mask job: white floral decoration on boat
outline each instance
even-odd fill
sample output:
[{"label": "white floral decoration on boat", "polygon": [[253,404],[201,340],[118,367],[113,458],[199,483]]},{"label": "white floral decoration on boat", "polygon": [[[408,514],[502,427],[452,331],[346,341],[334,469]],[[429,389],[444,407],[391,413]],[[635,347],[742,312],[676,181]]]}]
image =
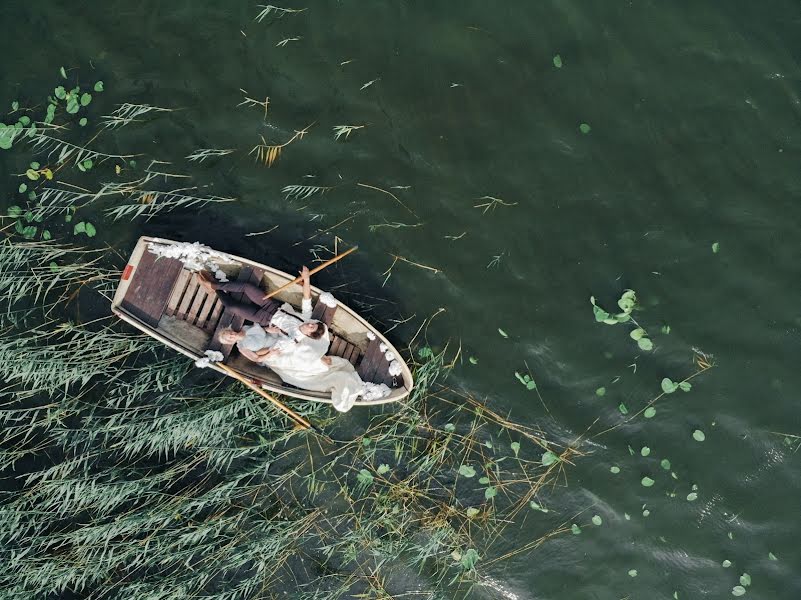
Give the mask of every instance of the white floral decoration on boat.
[{"label": "white floral decoration on boat", "polygon": [[398,376],[402,374],[402,369],[401,365],[397,360],[393,360],[389,365],[388,371],[390,375],[394,377]]},{"label": "white floral decoration on boat", "polygon": [[377,384],[369,382],[364,382],[364,390],[361,395],[361,401],[371,401],[380,399],[389,396],[392,390],[385,384]]},{"label": "white floral decoration on boat", "polygon": [[199,368],[208,368],[212,363],[221,362],[224,358],[223,354],[219,351],[207,350],[204,357],[200,358],[195,361],[195,366]]},{"label": "white floral decoration on boat", "polygon": [[173,244],[164,244],[156,242],[149,242],[148,247],[149,251],[157,256],[175,259],[181,261],[186,269],[193,271],[200,271],[206,269],[212,272],[217,280],[221,282],[228,282],[227,276],[218,266],[215,261],[235,263],[232,257],[224,253],[216,251],[198,242],[191,243],[187,242],[181,242]]},{"label": "white floral decoration on boat", "polygon": [[384,355],[386,360],[391,363],[395,358],[395,354],[390,351],[387,351]]},{"label": "white floral decoration on boat", "polygon": [[334,297],[330,292],[324,292],[320,294],[320,295],[318,300],[328,307],[333,308],[337,306],[337,301]]},{"label": "white floral decoration on boat", "polygon": [[388,348],[386,344],[382,343],[381,343],[379,347],[379,349],[382,354],[387,352]]},{"label": "white floral decoration on boat", "polygon": [[376,339],[376,337],[374,333],[370,331],[369,330],[366,334],[366,337],[371,341]]}]

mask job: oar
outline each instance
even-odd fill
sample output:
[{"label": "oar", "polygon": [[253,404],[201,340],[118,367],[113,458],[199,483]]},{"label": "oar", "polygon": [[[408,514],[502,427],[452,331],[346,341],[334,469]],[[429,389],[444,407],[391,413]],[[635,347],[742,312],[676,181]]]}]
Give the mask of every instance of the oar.
[{"label": "oar", "polygon": [[305,429],[312,429],[320,434],[320,430],[304,418],[282,403],[272,395],[267,393],[263,389],[221,362],[218,362],[213,364],[220,368],[231,376],[247,386],[254,391],[271,402],[272,404],[285,413],[294,421]]},{"label": "oar", "polygon": [[[355,246],[340,254],[309,271],[310,276],[324,269],[357,250],[359,246]],[[264,296],[264,301],[274,296],[285,289],[302,281],[302,277],[300,276]]]}]

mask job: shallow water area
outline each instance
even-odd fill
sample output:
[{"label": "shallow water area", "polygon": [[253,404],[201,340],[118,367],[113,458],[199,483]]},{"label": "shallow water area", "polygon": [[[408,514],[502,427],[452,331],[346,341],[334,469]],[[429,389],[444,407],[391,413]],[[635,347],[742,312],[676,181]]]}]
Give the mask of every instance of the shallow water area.
[{"label": "shallow water area", "polygon": [[[504,532],[497,554],[513,553],[562,523],[582,526],[522,553],[477,568],[480,577],[468,597],[525,600],[560,598],[727,598],[743,573],[751,574],[746,598],[796,599],[801,592],[798,543],[799,453],[801,376],[793,363],[799,349],[799,231],[801,183],[799,117],[801,15],[795,3],[601,2],[405,3],[343,1],[291,6],[305,11],[254,21],[262,8],[251,2],[106,2],[101,5],[4,0],[0,15],[9,26],[0,42],[2,103],[41,104],[65,72],[83,82],[104,81],[106,90],[92,101],[84,142],[93,136],[102,117],[124,102],[176,109],[102,134],[102,149],[113,154],[139,154],[137,174],[154,158],[169,172],[188,175],[201,194],[235,198],[233,202],[181,207],[149,218],[112,220],[94,205],[79,209],[78,219],[96,222],[101,243],[125,258],[140,234],[197,242],[290,271],[338,248],[359,245],[359,252],[314,281],[361,312],[403,348],[429,316],[424,338],[436,348],[462,349],[447,384],[475,395],[494,410],[583,451],[543,500],[549,512],[530,510]],[[629,335],[633,325],[596,323],[589,297],[610,312],[626,288],[637,291],[636,319],[654,343],[646,352]],[[25,146],[0,153],[1,210],[17,202],[31,153]],[[654,404],[656,415],[622,424],[660,394],[663,377],[680,382],[697,371],[696,355],[715,365],[691,380],[692,390],[667,393]],[[262,142],[283,143],[308,126],[308,134],[286,146],[272,166],[257,163],[250,150]],[[69,182],[91,190],[115,174],[110,160],[83,174],[70,169]],[[395,580],[427,597],[426,577],[399,572]],[[233,149],[232,153],[198,162],[185,158],[200,148]],[[331,188],[300,199],[281,191],[296,184]],[[533,377],[537,391],[523,386],[514,373]],[[348,416],[343,427],[356,430],[364,416]],[[337,140],[335,126],[359,126]]]}]

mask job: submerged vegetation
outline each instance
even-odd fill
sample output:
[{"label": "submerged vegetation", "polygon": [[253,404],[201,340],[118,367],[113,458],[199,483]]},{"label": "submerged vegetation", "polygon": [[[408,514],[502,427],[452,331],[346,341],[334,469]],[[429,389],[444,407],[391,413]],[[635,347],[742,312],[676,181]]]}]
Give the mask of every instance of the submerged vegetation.
[{"label": "submerged vegetation", "polygon": [[[545,513],[543,490],[578,452],[547,441],[543,433],[509,421],[469,397],[445,387],[446,352],[423,347],[417,352],[417,390],[401,409],[375,412],[361,434],[347,438],[323,405],[299,404],[300,412],[324,425],[326,435],[291,428],[281,415],[249,391],[192,369],[186,360],[144,336],[127,333],[105,316],[80,325],[53,315],[52,306],[82,289],[88,294],[108,294],[115,279],[114,269],[91,252],[57,244],[6,239],[0,247],[2,325],[6,333],[0,341],[0,374],[6,383],[0,393],[0,470],[12,486],[0,494],[0,547],[6,567],[0,575],[2,598],[41,598],[69,592],[106,598],[252,598],[270,596],[297,584],[296,598],[385,597],[409,591],[410,579],[424,589],[464,591],[481,579],[481,569],[568,529],[565,523],[517,551],[500,553],[503,530],[533,508]],[[44,276],[39,264],[70,264],[52,271],[57,277]]]}]

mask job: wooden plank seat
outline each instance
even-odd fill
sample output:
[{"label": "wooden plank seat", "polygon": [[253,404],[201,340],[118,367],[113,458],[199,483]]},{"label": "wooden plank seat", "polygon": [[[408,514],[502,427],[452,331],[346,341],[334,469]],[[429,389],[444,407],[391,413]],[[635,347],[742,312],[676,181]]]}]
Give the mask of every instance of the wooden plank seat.
[{"label": "wooden plank seat", "polygon": [[400,387],[403,383],[402,378],[394,377],[389,374],[389,364],[380,348],[382,342],[376,338],[370,342],[357,371],[363,381],[370,381],[378,384],[383,383],[392,388]]},{"label": "wooden plank seat", "polygon": [[146,252],[140,260],[134,271],[132,279],[121,305],[126,311],[146,324],[156,328],[173,291],[173,284],[182,269],[182,262],[169,258],[159,258],[154,254]]},{"label": "wooden plank seat", "polygon": [[166,316],[171,316],[207,331],[213,331],[216,327],[223,308],[216,295],[207,293],[205,289],[199,285],[198,274],[184,269],[178,276],[170,298],[165,311]]}]

